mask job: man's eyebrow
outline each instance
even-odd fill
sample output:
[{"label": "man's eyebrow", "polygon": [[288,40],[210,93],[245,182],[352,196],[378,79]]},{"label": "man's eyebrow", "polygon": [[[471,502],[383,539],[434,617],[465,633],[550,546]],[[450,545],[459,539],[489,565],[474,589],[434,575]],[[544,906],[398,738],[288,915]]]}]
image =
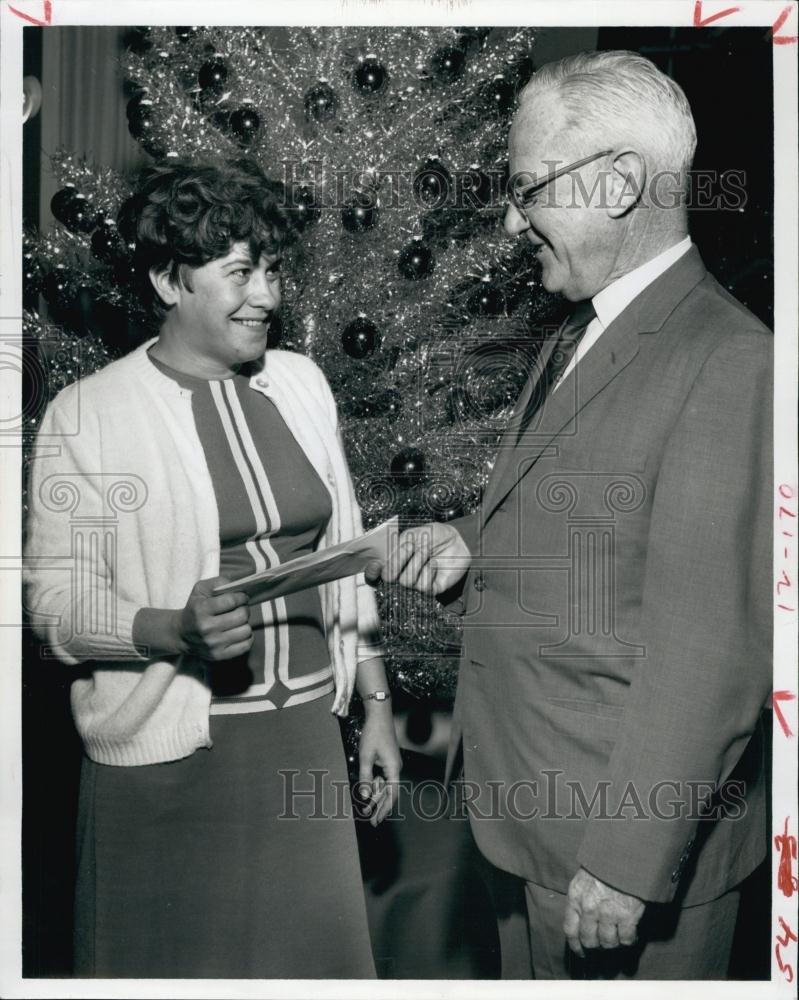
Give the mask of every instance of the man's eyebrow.
[{"label": "man's eyebrow", "polygon": [[245,265],[251,267],[253,266],[252,259],[248,256],[241,256],[229,261],[225,262],[224,267],[226,268],[231,266],[244,264]]}]

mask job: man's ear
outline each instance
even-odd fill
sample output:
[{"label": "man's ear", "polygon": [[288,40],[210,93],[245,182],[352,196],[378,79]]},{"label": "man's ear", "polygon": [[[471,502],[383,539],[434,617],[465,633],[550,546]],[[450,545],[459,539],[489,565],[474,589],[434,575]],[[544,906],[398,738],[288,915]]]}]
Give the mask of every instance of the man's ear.
[{"label": "man's ear", "polygon": [[172,306],[176,304],[179,298],[180,292],[177,282],[173,281],[170,274],[171,266],[164,269],[151,268],[149,271],[149,278],[158,296],[166,306]]},{"label": "man's ear", "polygon": [[612,164],[608,194],[607,212],[610,218],[620,218],[642,201],[646,183],[646,165],[642,156],[634,150],[627,150],[615,156]]}]

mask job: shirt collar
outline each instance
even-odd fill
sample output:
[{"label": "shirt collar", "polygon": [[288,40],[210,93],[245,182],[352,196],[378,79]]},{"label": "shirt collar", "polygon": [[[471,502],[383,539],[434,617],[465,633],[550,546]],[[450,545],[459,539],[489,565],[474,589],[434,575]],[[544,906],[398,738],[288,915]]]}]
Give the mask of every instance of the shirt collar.
[{"label": "shirt collar", "polygon": [[659,254],[644,264],[618,278],[594,296],[592,302],[597,316],[603,328],[607,328],[638,295],[691,248],[691,238],[687,235],[683,240]]}]

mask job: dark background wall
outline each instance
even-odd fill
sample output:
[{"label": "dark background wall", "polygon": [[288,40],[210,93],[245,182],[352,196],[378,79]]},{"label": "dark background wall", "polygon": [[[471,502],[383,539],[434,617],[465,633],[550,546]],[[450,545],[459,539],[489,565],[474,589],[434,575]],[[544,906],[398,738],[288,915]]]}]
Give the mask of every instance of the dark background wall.
[{"label": "dark background wall", "polygon": [[[582,49],[635,49],[653,60],[683,86],[694,111],[699,139],[695,168],[704,171],[744,170],[747,202],[741,211],[692,210],[690,230],[710,270],[769,326],[773,316],[772,150],[773,146],[771,47],[760,28],[543,29],[536,51],[538,65]],[[40,660],[35,647],[26,635],[23,656],[23,924],[24,976],[63,976],[71,973],[71,921],[75,804],[81,750],[69,718],[67,667]],[[465,849],[459,834],[444,830],[432,843],[430,823],[423,830],[393,829],[363,843],[363,857],[372,913],[379,921],[389,891],[401,892],[403,879],[419,895],[427,882],[428,909],[408,909],[401,928],[373,927],[379,970],[390,976],[424,975],[434,978],[492,975],[496,973],[496,950],[479,890],[451,875],[454,856],[461,860]],[[114,68],[125,29],[104,28],[34,29],[25,29],[24,73],[40,77],[44,92],[43,112],[24,126],[24,222],[31,226],[50,226],[49,199],[56,187],[47,170],[47,155],[60,145],[124,172],[145,158],[126,131],[123,88]],[[732,968],[734,978],[769,978],[769,873],[765,865],[746,886]],[[423,777],[440,776],[441,761],[419,754],[409,756],[409,768]],[[103,97],[103,116],[118,125],[110,136],[87,112],[87,94]],[[417,869],[420,856],[429,859],[442,875],[438,882]],[[458,922],[453,946],[453,929],[437,926],[448,918]]]}]

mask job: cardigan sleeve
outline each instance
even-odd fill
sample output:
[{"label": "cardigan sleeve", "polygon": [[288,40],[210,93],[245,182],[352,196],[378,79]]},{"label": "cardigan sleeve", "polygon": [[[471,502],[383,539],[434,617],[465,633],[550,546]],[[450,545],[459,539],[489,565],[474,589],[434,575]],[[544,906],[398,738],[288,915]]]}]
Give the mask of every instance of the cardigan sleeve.
[{"label": "cardigan sleeve", "polygon": [[90,659],[147,660],[132,642],[132,625],[138,606],[119,597],[114,578],[114,552],[101,528],[108,499],[102,486],[99,430],[85,399],[81,399],[79,428],[69,417],[70,401],[77,401],[77,390],[69,386],[49,405],[41,421],[29,477],[27,531],[23,577],[26,587],[27,608],[34,631],[49,647],[54,656],[70,666]]},{"label": "cardigan sleeve", "polygon": [[[347,525],[350,537],[356,537],[363,534],[362,518],[347,460],[345,448],[339,423],[337,407],[332,392],[324,375],[316,365],[320,388],[327,407],[330,423],[334,431],[344,473],[344,481],[339,500],[342,511],[342,522]],[[366,582],[363,574],[358,574],[355,580],[358,624],[357,662],[361,662],[385,655],[381,639],[380,620],[374,589]]]}]

